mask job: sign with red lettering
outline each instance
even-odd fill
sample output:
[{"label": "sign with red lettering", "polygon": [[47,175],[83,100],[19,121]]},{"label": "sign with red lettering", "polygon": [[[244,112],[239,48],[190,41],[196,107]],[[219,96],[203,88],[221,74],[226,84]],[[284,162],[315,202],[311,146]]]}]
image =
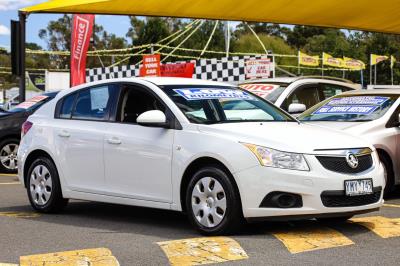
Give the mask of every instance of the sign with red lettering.
[{"label": "sign with red lettering", "polygon": [[194,63],[178,63],[176,64],[165,64],[161,65],[160,70],[161,68],[161,76],[166,77],[177,77],[192,78],[195,66]]},{"label": "sign with red lettering", "polygon": [[70,67],[71,81],[71,86],[76,86],[85,83],[86,79],[86,64],[87,52],[89,47],[90,39],[92,34],[94,21],[94,15],[82,14],[78,14],[73,16],[73,23],[71,43]]},{"label": "sign with red lettering", "polygon": [[266,59],[251,59],[246,61],[245,64],[245,71],[246,79],[257,78],[267,78],[273,76],[273,72],[275,71],[274,63],[268,58],[264,58]]},{"label": "sign with red lettering", "polygon": [[159,54],[156,54],[152,55],[144,55],[143,58],[143,65],[140,69],[140,76],[161,76],[160,69],[160,56]]}]

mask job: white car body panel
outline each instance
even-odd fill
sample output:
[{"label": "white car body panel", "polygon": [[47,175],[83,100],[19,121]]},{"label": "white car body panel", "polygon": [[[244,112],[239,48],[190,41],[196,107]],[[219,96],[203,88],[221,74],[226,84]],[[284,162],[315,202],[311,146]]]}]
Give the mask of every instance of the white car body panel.
[{"label": "white car body panel", "polygon": [[[343,190],[343,180],[372,178],[374,187],[384,187],[383,169],[377,158],[375,148],[366,141],[340,132],[293,122],[272,122],[232,123],[212,125],[204,125],[192,124],[166,94],[157,85],[180,85],[184,84],[201,85],[229,86],[223,83],[177,78],[129,78],[91,83],[60,92],[55,99],[44,106],[28,119],[34,125],[23,138],[19,148],[19,179],[24,184],[25,161],[28,155],[38,149],[45,151],[53,158],[59,173],[63,196],[69,198],[178,210],[182,210],[180,189],[183,175],[188,166],[198,158],[210,157],[222,163],[231,173],[237,185],[241,197],[244,217],[248,218],[349,212],[376,209],[383,205],[382,197],[374,204],[353,207],[327,208],[322,205],[320,197],[321,192],[327,190]],[[182,126],[182,130],[174,130],[104,122],[93,122],[57,119],[53,117],[57,101],[74,90],[108,82],[119,82],[143,84],[157,94],[168,106]],[[372,150],[373,166],[367,171],[353,175],[335,173],[324,168],[316,159],[317,149],[350,149],[368,147]],[[240,142],[255,144],[283,151],[298,153],[303,153],[311,171],[302,171],[262,167],[254,154]],[[296,193],[303,197],[304,207],[294,209],[260,208],[260,202],[270,191],[284,191]],[[64,128],[71,134],[66,140],[57,134]],[[120,139],[120,144],[109,144],[108,139]],[[88,130],[96,132],[95,136],[87,136],[84,132]]]}]

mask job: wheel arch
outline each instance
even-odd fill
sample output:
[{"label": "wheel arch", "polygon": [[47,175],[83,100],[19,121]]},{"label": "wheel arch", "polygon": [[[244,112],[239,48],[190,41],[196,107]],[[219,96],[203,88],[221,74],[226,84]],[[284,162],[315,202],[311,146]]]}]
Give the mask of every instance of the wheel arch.
[{"label": "wheel arch", "polygon": [[209,156],[205,156],[196,159],[191,162],[186,168],[183,174],[182,179],[180,185],[180,201],[181,207],[183,212],[186,212],[186,203],[185,198],[186,190],[191,178],[194,174],[197,171],[204,167],[209,166],[215,166],[221,168],[228,176],[235,188],[240,200],[241,198],[240,191],[233,175],[227,166],[219,160]]},{"label": "wheel arch", "polygon": [[396,175],[395,168],[393,162],[393,161],[390,155],[385,149],[381,148],[376,148],[377,152],[379,157],[384,157],[390,164],[391,169],[393,174],[393,177],[390,177],[394,180],[390,180],[393,182],[394,185],[395,181],[395,177]]},{"label": "wheel arch", "polygon": [[45,157],[49,159],[54,163],[54,161],[51,155],[47,152],[41,149],[37,149],[32,151],[27,155],[23,167],[23,173],[25,188],[27,185],[28,171],[30,166],[34,161],[36,159],[40,157]]}]

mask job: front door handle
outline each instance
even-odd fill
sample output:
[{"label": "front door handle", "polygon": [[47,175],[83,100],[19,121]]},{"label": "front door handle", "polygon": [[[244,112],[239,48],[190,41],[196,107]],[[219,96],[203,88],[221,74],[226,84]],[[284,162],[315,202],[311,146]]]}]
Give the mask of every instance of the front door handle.
[{"label": "front door handle", "polygon": [[110,144],[118,145],[122,143],[120,139],[116,137],[112,137],[108,139],[107,138],[107,142]]},{"label": "front door handle", "polygon": [[58,136],[66,138],[70,137],[70,133],[68,131],[64,130],[63,130],[59,132],[58,135]]}]

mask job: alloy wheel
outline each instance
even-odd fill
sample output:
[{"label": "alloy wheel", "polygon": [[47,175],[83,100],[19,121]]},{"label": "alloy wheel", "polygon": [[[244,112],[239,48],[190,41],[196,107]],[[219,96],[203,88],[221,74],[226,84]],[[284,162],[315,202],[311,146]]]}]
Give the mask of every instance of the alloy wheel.
[{"label": "alloy wheel", "polygon": [[197,221],[203,226],[210,228],[214,227],[220,224],[225,216],[226,210],[226,194],[221,184],[215,179],[211,177],[202,177],[196,184],[193,189],[191,202],[192,208],[193,213]]},{"label": "alloy wheel", "polygon": [[11,143],[4,145],[0,152],[0,161],[3,167],[9,170],[16,170],[17,168],[17,158],[18,144],[12,143]]}]

